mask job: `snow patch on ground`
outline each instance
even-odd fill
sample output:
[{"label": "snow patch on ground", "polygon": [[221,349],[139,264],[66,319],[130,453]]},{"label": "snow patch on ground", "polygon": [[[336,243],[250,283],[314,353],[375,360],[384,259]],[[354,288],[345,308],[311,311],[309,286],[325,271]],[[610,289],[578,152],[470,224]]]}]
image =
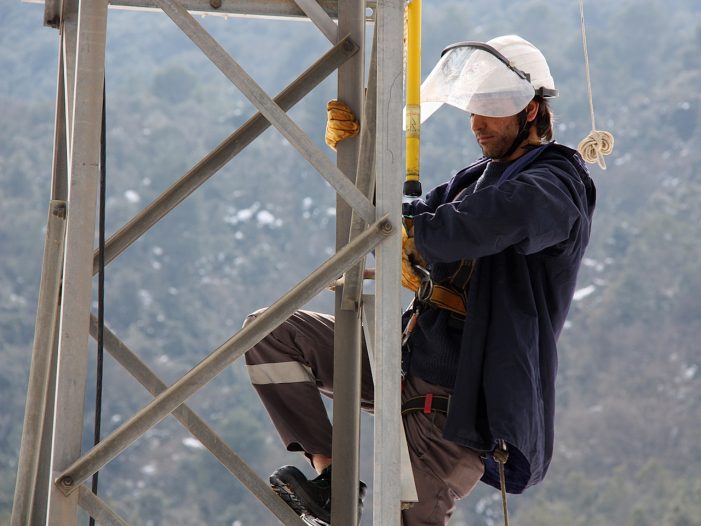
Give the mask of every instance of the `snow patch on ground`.
[{"label": "snow patch on ground", "polygon": [[183,445],[190,448],[195,449],[205,449],[204,445],[198,440],[192,437],[187,437],[182,440]]},{"label": "snow patch on ground", "polygon": [[688,381],[693,379],[698,371],[698,365],[694,364],[690,366],[685,368],[682,373],[683,379]]},{"label": "snow patch on ground", "polygon": [[127,201],[131,203],[136,203],[140,202],[141,198],[139,194],[136,191],[132,190],[128,190],[124,192],[124,196]]},{"label": "snow patch on ground", "polygon": [[591,285],[581,288],[575,291],[573,295],[573,301],[579,301],[589,296],[595,292],[597,286]]}]

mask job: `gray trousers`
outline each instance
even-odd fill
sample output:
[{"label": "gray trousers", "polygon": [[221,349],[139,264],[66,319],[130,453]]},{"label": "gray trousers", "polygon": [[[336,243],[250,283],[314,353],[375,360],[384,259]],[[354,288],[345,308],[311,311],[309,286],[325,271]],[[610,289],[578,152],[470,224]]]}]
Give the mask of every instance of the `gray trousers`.
[{"label": "gray trousers", "polygon": [[[333,396],[333,357],[334,317],[301,309],[245,354],[249,376],[285,445],[289,451],[302,451],[308,457],[313,454],[331,455],[332,427],[320,395]],[[402,525],[446,525],[455,508],[455,502],[468,494],[482,477],[484,469],[479,453],[442,438],[442,431],[446,416],[440,413],[413,412],[403,416],[412,468],[420,501],[411,508],[402,512]],[[402,399],[425,394],[443,395],[450,394],[448,389],[427,383],[417,377],[408,377],[404,383]],[[361,387],[361,408],[371,412],[373,407],[373,384],[367,352],[363,344]],[[247,322],[263,311],[258,311],[248,316]]]}]

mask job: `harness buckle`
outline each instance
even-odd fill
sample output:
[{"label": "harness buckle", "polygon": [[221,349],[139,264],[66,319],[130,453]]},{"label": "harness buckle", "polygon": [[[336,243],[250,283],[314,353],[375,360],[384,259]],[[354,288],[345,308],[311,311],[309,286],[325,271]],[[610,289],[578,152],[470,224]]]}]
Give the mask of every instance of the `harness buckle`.
[{"label": "harness buckle", "polygon": [[434,288],[434,284],[429,272],[429,271],[418,265],[413,265],[413,267],[421,277],[421,282],[419,288],[416,292],[416,297],[419,302],[424,303],[428,303],[432,296]]}]

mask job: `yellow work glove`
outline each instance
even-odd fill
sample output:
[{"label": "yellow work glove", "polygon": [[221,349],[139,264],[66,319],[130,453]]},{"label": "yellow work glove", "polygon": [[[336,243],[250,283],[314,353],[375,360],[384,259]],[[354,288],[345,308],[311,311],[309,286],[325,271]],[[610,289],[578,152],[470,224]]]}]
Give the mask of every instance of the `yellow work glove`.
[{"label": "yellow work glove", "polygon": [[413,218],[409,216],[403,216],[402,221],[402,226],[407,238],[405,243],[403,239],[403,252],[405,252],[412,263],[420,266],[423,268],[427,268],[427,263],[415,247],[414,234]]},{"label": "yellow work glove", "polygon": [[404,224],[402,227],[402,286],[417,293],[421,283],[421,277],[413,267],[414,263],[425,267],[425,263],[417,251],[415,245],[413,237],[409,237]]},{"label": "yellow work glove", "polygon": [[335,151],[337,143],[345,139],[356,136],[359,132],[361,126],[350,108],[347,104],[334,99],[327,103],[327,123],[325,137],[325,143]]}]

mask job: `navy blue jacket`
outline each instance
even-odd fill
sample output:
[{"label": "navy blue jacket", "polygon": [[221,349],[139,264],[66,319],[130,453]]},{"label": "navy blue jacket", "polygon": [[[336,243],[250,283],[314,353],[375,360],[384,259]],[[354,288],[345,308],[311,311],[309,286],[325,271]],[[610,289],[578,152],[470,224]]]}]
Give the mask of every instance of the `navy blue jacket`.
[{"label": "navy blue jacket", "polygon": [[[404,205],[404,214],[413,216],[416,247],[432,268],[442,268],[442,275],[464,258],[478,259],[470,282],[456,378],[449,412],[444,430],[444,438],[480,451],[492,451],[499,440],[506,440],[510,455],[506,467],[507,492],[518,493],[543,479],[552,457],[557,356],[556,341],[564,324],[574,291],[577,273],[588,241],[595,202],[595,188],[579,155],[573,150],[553,142],[530,151],[512,163],[496,184],[454,201],[456,195],[480,176],[488,160],[483,158],[459,172],[448,182],[432,190],[426,197]],[[488,454],[483,481],[498,488],[499,479],[496,465]]]}]

